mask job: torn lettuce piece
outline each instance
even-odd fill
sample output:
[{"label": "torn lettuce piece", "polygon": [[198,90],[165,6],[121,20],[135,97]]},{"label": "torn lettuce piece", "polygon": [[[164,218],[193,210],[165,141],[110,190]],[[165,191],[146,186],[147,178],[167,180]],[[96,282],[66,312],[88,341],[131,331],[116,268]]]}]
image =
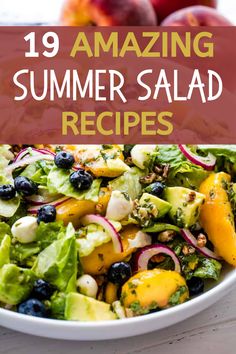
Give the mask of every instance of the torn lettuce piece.
[{"label": "torn lettuce piece", "polygon": [[20,204],[20,199],[19,197],[15,197],[10,200],[4,200],[0,199],[0,216],[7,218],[9,218],[13,216],[16,212]]},{"label": "torn lettuce piece", "polygon": [[80,229],[77,233],[76,237],[77,235],[76,243],[78,252],[80,257],[84,257],[87,256],[93,252],[96,247],[100,246],[105,243],[107,243],[111,240],[111,236],[107,233],[104,231],[102,227],[94,224],[92,224]]},{"label": "torn lettuce piece", "polygon": [[154,153],[152,160],[152,164],[169,165],[169,169],[168,176],[166,184],[169,186],[181,186],[192,189],[197,190],[204,179],[208,176],[209,172],[205,171],[202,167],[192,164],[182,153],[177,145],[158,145],[158,153]]},{"label": "torn lettuce piece", "polygon": [[199,151],[207,154],[208,153],[212,153],[216,158],[216,164],[215,169],[217,172],[224,171],[234,175],[235,177],[236,173],[236,145],[199,145],[198,148]]},{"label": "torn lettuce piece", "polygon": [[125,172],[122,176],[118,177],[113,180],[109,182],[109,186],[113,189],[111,190],[116,190],[127,193],[133,201],[135,199],[141,194],[142,190],[142,186],[140,182],[140,177],[144,176],[146,172],[141,170],[137,167],[133,167],[129,169],[131,170]]},{"label": "torn lettuce piece", "polygon": [[153,233],[157,233],[168,230],[172,230],[177,232],[178,233],[180,232],[180,228],[174,225],[166,223],[154,223],[152,226],[148,227],[142,229],[143,232]]},{"label": "torn lettuce piece", "polygon": [[212,259],[205,258],[201,258],[200,257],[199,262],[197,269],[194,271],[193,276],[202,278],[204,279],[208,279],[208,278],[216,280],[216,281],[219,280],[220,274],[222,268],[222,264],[216,260]]},{"label": "torn lettuce piece", "polygon": [[17,243],[11,246],[11,250],[10,257],[13,263],[16,263],[21,266],[32,267],[35,261],[37,255],[40,251],[40,248],[36,243],[24,244]]},{"label": "torn lettuce piece", "polygon": [[5,158],[8,161],[12,160],[13,158],[14,160],[14,154],[10,151],[11,147],[11,145],[5,144],[1,144],[0,147],[0,156]]},{"label": "torn lettuce piece", "polygon": [[36,277],[32,270],[28,269],[21,268],[13,264],[5,264],[0,270],[0,302],[5,303],[11,305],[16,305],[27,299],[32,291],[33,287]]},{"label": "torn lettuce piece", "polygon": [[64,226],[62,221],[58,222],[54,222],[48,223],[40,222],[40,223],[36,231],[36,240],[37,244],[40,248],[40,250],[42,250],[49,246],[50,244],[60,238],[60,235],[64,235],[66,231],[66,227]]},{"label": "torn lettuce piece", "polygon": [[8,218],[7,222],[8,224],[8,225],[12,226],[16,221],[23,217],[27,215],[27,206],[26,204],[22,199],[18,208],[12,217]]},{"label": "torn lettuce piece", "polygon": [[0,243],[0,268],[4,265],[10,263],[10,253],[11,241],[11,237],[9,235],[5,235]]},{"label": "torn lettuce piece", "polygon": [[10,163],[8,162],[14,159],[14,155],[13,154],[10,150],[11,146],[9,145],[0,145],[0,173],[1,175],[5,175],[4,170],[6,166]]},{"label": "torn lettuce piece", "polygon": [[79,191],[74,188],[71,184],[69,180],[69,177],[71,172],[67,170],[59,169],[55,166],[54,166],[49,173],[47,179],[47,186],[50,194],[59,193],[69,197],[72,197],[79,200],[88,200],[96,202],[98,201],[98,198],[100,186],[102,180],[100,179],[95,179],[92,184],[90,188],[90,189],[83,191]]},{"label": "torn lettuce piece", "polygon": [[36,183],[42,186],[46,186],[47,184],[47,177],[49,173],[53,166],[53,163],[50,161],[41,160],[27,166],[21,174],[21,176],[24,176],[29,178],[35,182]]},{"label": "torn lettuce piece", "polygon": [[0,242],[2,241],[6,234],[10,235],[11,237],[11,230],[10,226],[6,223],[4,222],[0,222]]},{"label": "torn lettuce piece", "polygon": [[75,291],[76,287],[77,265],[77,253],[76,246],[75,231],[71,223],[66,228],[66,233],[60,233],[59,239],[53,242],[39,254],[36,260],[32,269],[35,273],[38,278],[41,278],[47,281],[51,284],[55,286],[61,291]]}]

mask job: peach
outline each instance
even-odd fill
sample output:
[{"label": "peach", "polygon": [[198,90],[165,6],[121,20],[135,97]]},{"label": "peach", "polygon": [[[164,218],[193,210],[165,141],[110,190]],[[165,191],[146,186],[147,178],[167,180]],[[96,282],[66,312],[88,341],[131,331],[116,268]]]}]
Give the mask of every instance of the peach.
[{"label": "peach", "polygon": [[157,24],[157,21],[154,10],[149,0],[74,0],[67,0],[62,11],[61,22],[62,25],[73,26],[94,25],[103,26],[153,26]]},{"label": "peach", "polygon": [[155,10],[157,17],[159,21],[160,22],[169,15],[174,12],[181,9],[186,7],[198,5],[202,5],[211,7],[215,8],[217,5],[217,0],[150,0]]},{"label": "peach", "polygon": [[226,18],[222,15],[216,10],[205,6],[191,6],[193,7],[188,7],[175,12],[167,17],[161,24],[163,26],[232,26],[232,23]]}]

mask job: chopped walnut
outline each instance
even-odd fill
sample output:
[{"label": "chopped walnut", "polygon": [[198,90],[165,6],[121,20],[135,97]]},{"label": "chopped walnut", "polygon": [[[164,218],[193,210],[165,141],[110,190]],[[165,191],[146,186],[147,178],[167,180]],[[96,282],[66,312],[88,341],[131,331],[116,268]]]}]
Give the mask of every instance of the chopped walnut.
[{"label": "chopped walnut", "polygon": [[157,217],[159,212],[158,211],[157,207],[152,203],[147,202],[145,205],[140,205],[137,199],[134,202],[134,207],[131,216],[139,222],[141,226],[145,227],[149,226],[151,219],[155,218]]},{"label": "chopped walnut", "polygon": [[160,167],[159,166],[155,166],[154,168],[154,172],[158,174],[161,174],[163,171],[164,170]]},{"label": "chopped walnut", "polygon": [[184,245],[182,249],[183,254],[187,256],[187,255],[194,254],[195,252],[195,248],[189,245]]},{"label": "chopped walnut", "polygon": [[125,313],[127,318],[135,317],[134,316],[134,312],[129,308],[125,308]]},{"label": "chopped walnut", "polygon": [[196,196],[196,192],[192,191],[188,194],[187,198],[187,202],[191,202],[195,200]]},{"label": "chopped walnut", "polygon": [[155,173],[151,173],[145,176],[141,177],[140,178],[140,182],[143,184],[149,184],[153,183],[156,179],[157,175]]},{"label": "chopped walnut", "polygon": [[164,261],[165,259],[165,257],[163,255],[159,254],[154,256],[151,258],[152,263],[153,262],[156,263],[160,263]]},{"label": "chopped walnut", "polygon": [[95,277],[95,279],[97,283],[98,286],[102,286],[105,282],[105,277],[103,275],[99,275]]},{"label": "chopped walnut", "polygon": [[206,243],[207,243],[207,239],[205,235],[201,233],[200,233],[197,238],[197,246],[201,248],[204,247],[205,247]]},{"label": "chopped walnut", "polygon": [[145,184],[150,184],[154,182],[161,181],[159,182],[165,181],[168,176],[169,169],[169,165],[167,164],[163,166],[161,166],[157,165],[153,167],[153,171],[149,173],[149,174],[140,178],[140,183]]},{"label": "chopped walnut", "polygon": [[163,169],[163,177],[166,179],[168,176],[170,165],[168,164],[166,164]]},{"label": "chopped walnut", "polygon": [[147,209],[146,209],[142,207],[140,207],[138,213],[141,219],[144,219],[148,217],[148,213]]},{"label": "chopped walnut", "polygon": [[172,230],[167,230],[165,231],[164,231],[160,233],[159,233],[158,237],[158,241],[163,242],[167,242],[172,241],[174,237],[176,234],[176,232]]},{"label": "chopped walnut", "polygon": [[134,164],[132,160],[132,157],[128,156],[130,157],[128,157],[125,159],[125,163],[129,166],[134,166]]}]

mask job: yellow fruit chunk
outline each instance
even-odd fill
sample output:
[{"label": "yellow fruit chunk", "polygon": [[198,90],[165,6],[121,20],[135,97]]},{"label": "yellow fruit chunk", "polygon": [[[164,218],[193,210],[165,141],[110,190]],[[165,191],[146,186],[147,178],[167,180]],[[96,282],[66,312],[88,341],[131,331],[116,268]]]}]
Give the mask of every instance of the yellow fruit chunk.
[{"label": "yellow fruit chunk", "polygon": [[[122,290],[121,297],[124,307],[132,310],[135,315],[144,314],[155,308],[164,308],[181,303],[188,299],[189,295],[185,279],[177,272],[168,270],[158,269],[151,270],[146,270],[138,273],[132,277],[123,285]],[[172,295],[176,294],[177,290],[178,291],[177,295],[172,299]]]},{"label": "yellow fruit chunk", "polygon": [[114,253],[113,243],[111,241],[98,247],[89,255],[85,257],[81,257],[80,259],[84,272],[88,274],[95,275],[105,274],[111,265],[116,262],[122,261],[136,250],[135,248],[130,248],[128,239],[134,239],[139,228],[130,224],[121,234],[122,241],[123,247],[123,253]]},{"label": "yellow fruit chunk", "polygon": [[199,191],[206,196],[205,204],[202,206],[200,216],[200,221],[210,240],[214,246],[216,251],[225,261],[234,266],[236,266],[236,236],[235,231],[234,218],[228,197],[227,188],[227,184],[231,181],[231,176],[223,172],[211,174],[201,185]]},{"label": "yellow fruit chunk", "polygon": [[96,209],[97,213],[102,214],[100,215],[105,215],[108,203],[110,199],[111,195],[111,190],[105,187],[104,187],[100,189],[98,202],[96,206]]},{"label": "yellow fruit chunk", "polygon": [[105,292],[105,302],[111,304],[119,299],[117,297],[118,285],[114,284],[110,282],[109,282],[106,287]]},{"label": "yellow fruit chunk", "polygon": [[96,207],[96,203],[91,201],[83,200],[77,200],[72,198],[62,204],[57,207],[56,206],[57,214],[56,220],[59,221],[63,221],[65,225],[66,225],[71,222],[75,228],[79,226],[80,224],[80,218],[85,215],[95,213]]},{"label": "yellow fruit chunk", "polygon": [[129,170],[129,166],[124,163],[124,157],[121,149],[119,145],[83,145],[77,145],[73,153],[75,157],[77,163],[97,177],[116,177]]}]

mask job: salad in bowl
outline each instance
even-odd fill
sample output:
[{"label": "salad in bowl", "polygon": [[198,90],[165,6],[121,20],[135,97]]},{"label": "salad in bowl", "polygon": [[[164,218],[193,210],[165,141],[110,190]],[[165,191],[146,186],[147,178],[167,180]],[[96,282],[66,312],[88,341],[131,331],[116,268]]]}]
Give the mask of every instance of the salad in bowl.
[{"label": "salad in bowl", "polygon": [[139,316],[163,310],[185,302],[203,292],[208,281],[217,283],[226,264],[236,267],[236,237],[235,233],[236,191],[235,177],[236,171],[236,145],[203,145],[199,146],[177,145],[36,145],[32,146],[0,145],[0,307],[26,315],[63,320],[82,321],[116,320]]}]

